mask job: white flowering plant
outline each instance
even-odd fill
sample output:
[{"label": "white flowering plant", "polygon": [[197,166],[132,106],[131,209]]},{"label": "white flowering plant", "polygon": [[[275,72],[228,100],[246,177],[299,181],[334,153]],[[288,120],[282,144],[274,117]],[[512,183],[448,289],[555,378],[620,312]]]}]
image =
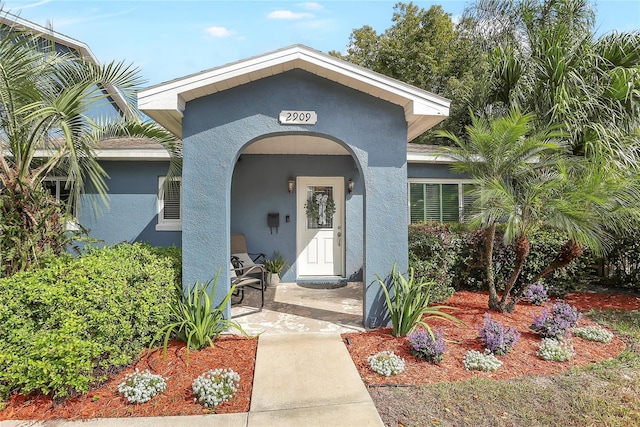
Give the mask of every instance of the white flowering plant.
[{"label": "white flowering plant", "polygon": [[502,366],[502,362],[494,355],[487,349],[484,353],[474,350],[469,350],[466,354],[463,361],[464,367],[468,370],[479,370],[489,372],[495,371]]},{"label": "white flowering plant", "polygon": [[193,400],[198,401],[208,408],[213,408],[220,404],[229,400],[236,394],[240,379],[240,375],[231,369],[214,369],[206,372],[195,379],[192,384],[193,393],[197,397]]},{"label": "white flowering plant", "polygon": [[613,333],[599,326],[593,325],[589,326],[580,328],[574,328],[573,333],[574,335],[589,341],[593,341],[597,342],[608,343],[613,339]]},{"label": "white flowering plant", "polygon": [[372,370],[381,375],[386,376],[396,375],[404,370],[405,366],[405,362],[401,357],[390,351],[382,351],[366,358],[368,361]]},{"label": "white flowering plant", "polygon": [[148,369],[141,373],[136,367],[135,372],[126,375],[124,381],[118,385],[117,389],[127,399],[129,403],[144,403],[148,401],[156,395],[165,391],[166,387],[166,380],[160,375],[152,374]]},{"label": "white flowering plant", "polygon": [[571,359],[575,354],[572,344],[570,339],[562,339],[560,340],[552,338],[543,338],[539,348],[538,355],[541,359],[549,361],[555,361],[562,362]]}]

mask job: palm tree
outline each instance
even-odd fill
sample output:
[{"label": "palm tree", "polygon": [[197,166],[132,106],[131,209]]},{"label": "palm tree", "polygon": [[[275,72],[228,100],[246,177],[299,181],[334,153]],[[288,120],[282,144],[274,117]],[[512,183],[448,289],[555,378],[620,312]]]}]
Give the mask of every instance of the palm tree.
[{"label": "palm tree", "polygon": [[[443,147],[442,152],[455,160],[452,168],[455,172],[469,174],[476,182],[471,196],[476,200],[475,213],[469,219],[470,223],[486,230],[485,241],[486,279],[489,290],[489,307],[494,310],[504,311],[509,294],[521,270],[529,250],[527,235],[538,218],[533,203],[538,203],[539,197],[552,189],[554,178],[551,173],[565,147],[559,139],[559,135],[554,130],[532,135],[533,114],[524,115],[514,108],[504,116],[491,121],[471,115],[472,125],[467,127],[468,139],[463,140],[446,131],[438,133],[453,142],[455,146]],[[505,243],[510,244],[515,242],[516,254],[516,267],[506,287],[502,299],[498,298],[493,263],[493,246],[498,222],[506,222]],[[532,185],[533,178],[537,180],[536,185]]]},{"label": "palm tree", "polygon": [[465,11],[466,22],[473,23],[486,52],[490,55],[491,68],[489,89],[485,96],[487,104],[495,111],[502,106],[506,109],[514,107],[536,115],[535,127],[541,129],[558,125],[566,134],[574,154],[593,158],[599,156],[608,159],[611,167],[640,167],[636,152],[640,119],[640,37],[639,32],[613,33],[595,38],[595,16],[592,4],[587,0],[477,0],[474,6]]},{"label": "palm tree", "polygon": [[[91,194],[97,194],[100,200],[94,200],[93,207],[98,214],[101,200],[104,205],[108,205],[106,174],[94,154],[102,139],[122,137],[149,137],[163,144],[174,154],[179,154],[179,145],[169,133],[150,123],[143,122],[134,107],[135,90],[142,82],[136,69],[123,63],[98,64],[72,53],[60,54],[52,42],[2,25],[0,29],[0,135],[2,146],[0,153],[0,210],[2,229],[0,236],[1,275],[8,274],[28,267],[47,251],[61,252],[66,244],[65,233],[66,213],[88,186],[92,189]],[[128,103],[120,118],[112,119],[91,117],[91,112],[110,102],[103,87],[111,86],[122,94]],[[52,173],[66,177],[70,198],[67,206],[61,206],[47,194],[43,187],[44,180]]]},{"label": "palm tree", "polygon": [[[583,246],[587,246],[597,254],[604,254],[611,245],[611,231],[619,231],[638,220],[637,200],[639,195],[636,188],[609,171],[604,163],[599,164],[568,153],[569,146],[560,138],[564,135],[552,129],[537,133],[533,131],[534,115],[523,115],[517,110],[511,110],[504,116],[489,120],[472,117],[472,125],[467,128],[468,138],[464,140],[446,132],[439,133],[454,142],[457,146],[441,148],[443,152],[456,161],[452,167],[456,172],[469,174],[477,182],[471,195],[475,200],[475,211],[470,218],[471,225],[485,229],[486,282],[489,289],[489,308],[501,312],[511,312],[530,284],[544,277],[556,269],[563,267],[581,255]],[[551,227],[567,233],[568,240],[553,261],[529,282],[518,280],[529,253],[529,236],[532,230],[540,226]],[[514,246],[515,260],[513,271],[504,285],[502,296],[498,296],[493,263],[493,244],[498,223],[503,223],[505,244]]]}]

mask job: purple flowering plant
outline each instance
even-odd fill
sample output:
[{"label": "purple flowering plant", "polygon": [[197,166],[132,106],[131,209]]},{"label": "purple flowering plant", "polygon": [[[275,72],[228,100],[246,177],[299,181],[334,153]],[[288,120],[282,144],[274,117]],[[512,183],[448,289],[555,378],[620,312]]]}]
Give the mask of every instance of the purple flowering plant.
[{"label": "purple flowering plant", "polygon": [[563,339],[569,332],[570,328],[574,327],[581,315],[576,308],[560,300],[553,305],[550,313],[545,306],[540,316],[533,315],[534,321],[530,328],[541,335],[542,338],[548,338]]},{"label": "purple flowering plant", "polygon": [[528,287],[523,297],[530,301],[530,303],[535,305],[539,305],[548,300],[548,294],[547,289],[541,280]]},{"label": "purple flowering plant", "polygon": [[415,330],[409,334],[407,336],[411,353],[418,358],[424,360],[437,364],[443,360],[443,354],[446,348],[446,344],[442,335],[442,330],[438,329],[432,333],[431,332],[421,328]]},{"label": "purple flowering plant", "polygon": [[484,324],[482,328],[479,328],[479,338],[483,340],[486,348],[489,352],[498,355],[503,355],[509,352],[518,340],[521,334],[514,327],[506,327],[500,322],[492,319],[490,313],[485,313],[484,318]]}]

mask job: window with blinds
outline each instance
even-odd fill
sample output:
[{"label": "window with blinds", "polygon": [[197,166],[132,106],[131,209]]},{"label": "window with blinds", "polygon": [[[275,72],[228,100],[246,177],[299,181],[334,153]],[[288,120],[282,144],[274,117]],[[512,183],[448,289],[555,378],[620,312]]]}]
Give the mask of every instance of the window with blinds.
[{"label": "window with blinds", "polygon": [[165,183],[167,177],[159,177],[159,186],[158,213],[158,224],[155,230],[166,230],[168,231],[181,230],[181,179],[179,177]]},{"label": "window with blinds", "polygon": [[469,210],[473,200],[464,192],[470,184],[461,182],[446,183],[440,182],[411,182],[409,185],[409,200],[410,204],[409,213],[411,223],[415,223],[428,221],[449,222],[460,222],[464,217],[464,213]]},{"label": "window with blinds", "polygon": [[[46,177],[43,183],[44,187],[51,195],[65,204],[68,204],[70,199],[70,190],[67,185],[67,179],[59,177]],[[71,214],[75,216],[76,212],[75,205],[72,205],[70,210]]]}]

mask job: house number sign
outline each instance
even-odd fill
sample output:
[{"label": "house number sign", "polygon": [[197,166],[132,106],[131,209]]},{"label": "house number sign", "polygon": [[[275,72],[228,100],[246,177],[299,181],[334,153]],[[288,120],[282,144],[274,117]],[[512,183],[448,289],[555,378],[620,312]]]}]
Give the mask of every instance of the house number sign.
[{"label": "house number sign", "polygon": [[293,124],[300,125],[313,125],[317,123],[317,113],[314,111],[284,110],[280,112],[279,119],[280,124],[287,125]]}]

